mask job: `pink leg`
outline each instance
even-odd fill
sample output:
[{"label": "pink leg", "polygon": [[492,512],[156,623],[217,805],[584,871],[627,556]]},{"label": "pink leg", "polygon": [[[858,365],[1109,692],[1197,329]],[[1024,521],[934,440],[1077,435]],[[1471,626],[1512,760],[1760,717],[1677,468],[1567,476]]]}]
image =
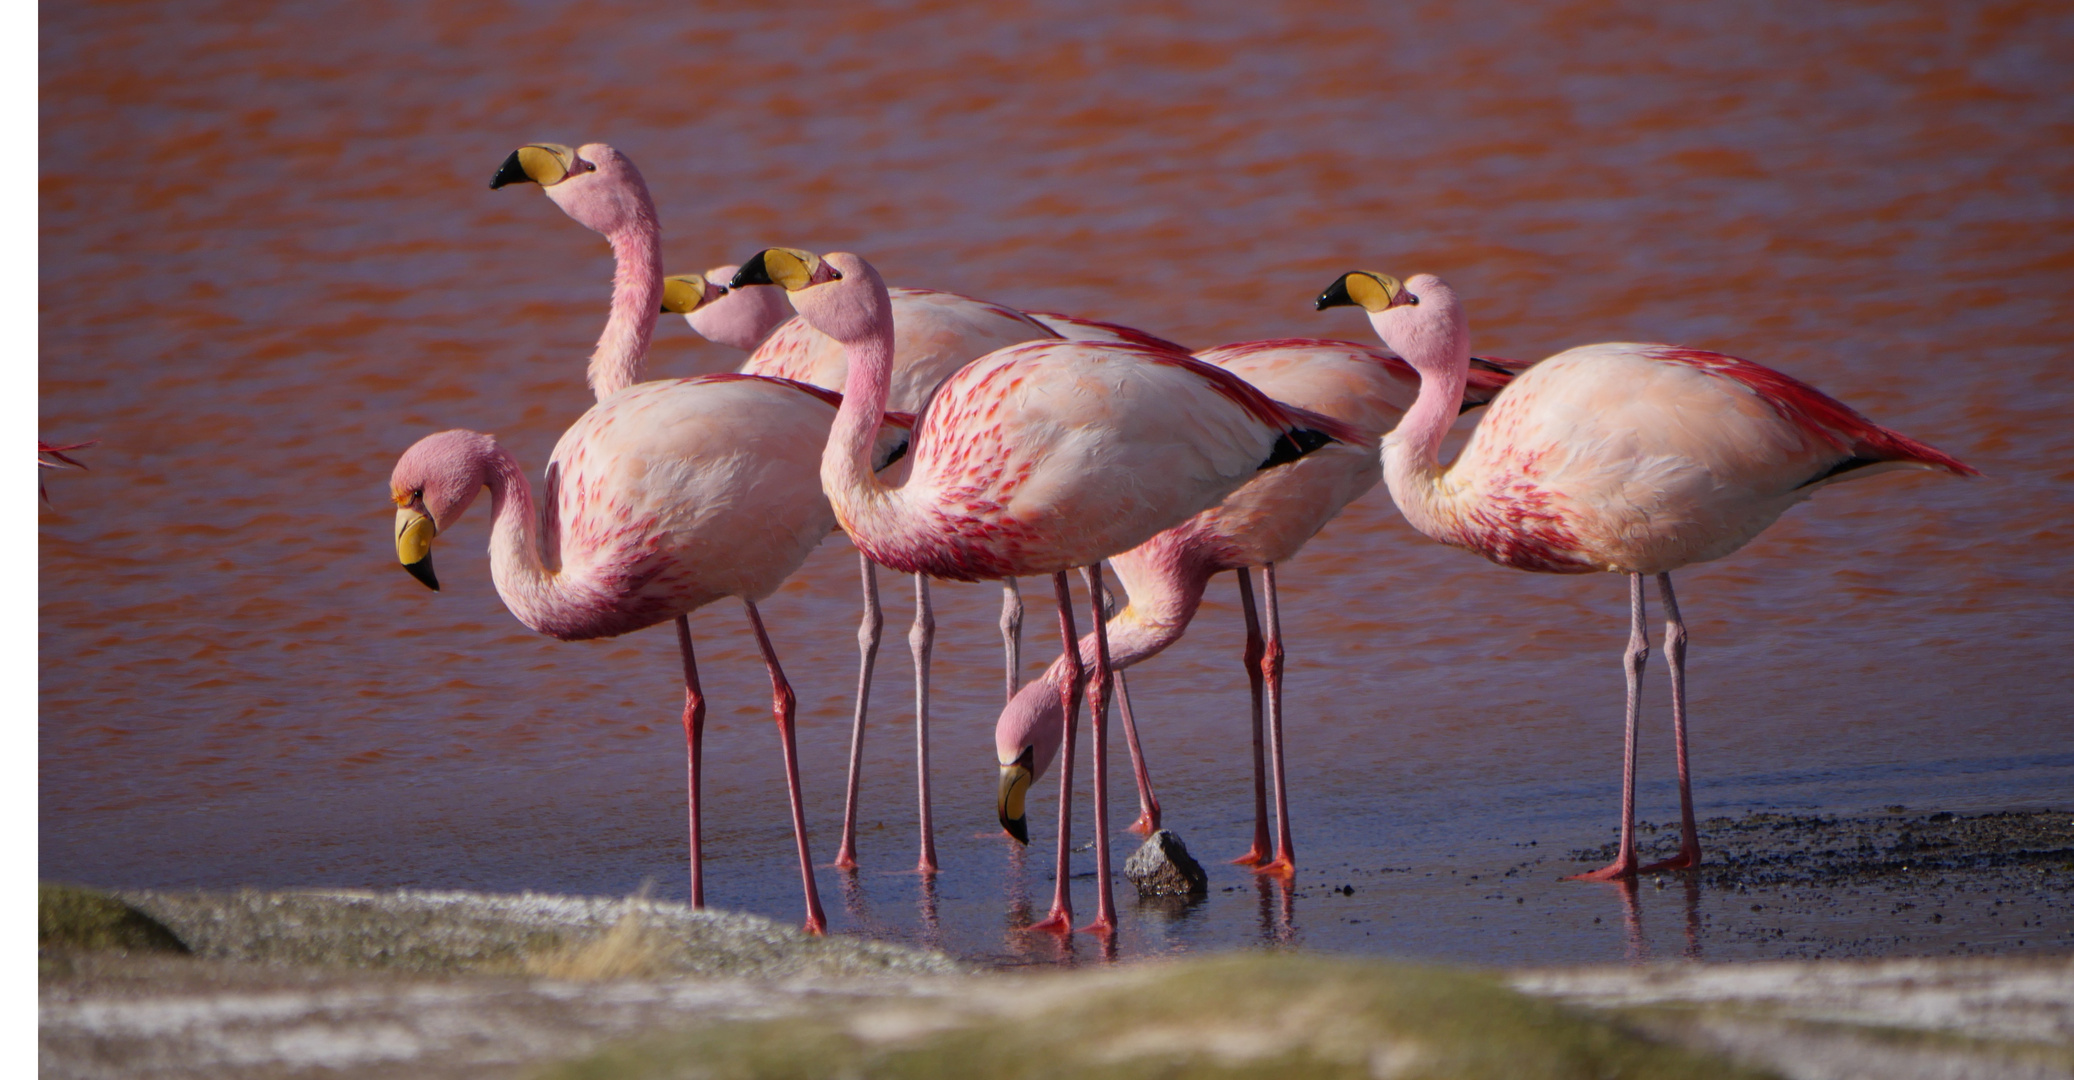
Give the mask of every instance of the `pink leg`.
[{"label": "pink leg", "polygon": [[1079,657],[1067,575],[1062,572],[1053,575],[1066,677],[1060,687],[1063,710],[1063,735],[1059,757],[1060,790],[1059,801],[1059,829],[1054,901],[1047,917],[1027,929],[1064,934],[1071,934],[1073,917],[1070,894],[1071,796],[1078,710],[1085,683],[1085,673]]},{"label": "pink leg", "polygon": [[1669,668],[1681,810],[1681,847],[1678,855],[1643,868],[1644,871],[1696,869],[1702,862],[1691,793],[1687,740],[1685,679],[1684,665],[1688,636],[1673,593],[1669,573],[1658,574],[1659,593],[1666,607],[1665,653]]},{"label": "pink leg", "polygon": [[705,907],[702,878],[702,833],[700,811],[703,724],[705,719],[705,703],[697,673],[687,617],[680,614],[675,621],[684,672],[686,700],[683,719],[687,745],[688,800],[689,804],[690,902],[693,908]]},{"label": "pink leg", "polygon": [[1570,876],[1564,880],[1603,881],[1632,879],[1638,868],[1634,842],[1634,794],[1637,757],[1637,735],[1642,677],[1648,653],[1644,584],[1641,574],[1631,574],[1631,635],[1624,661],[1627,679],[1627,699],[1622,800],[1622,822],[1618,856],[1614,862],[1597,871]]},{"label": "pink leg", "polygon": [[857,867],[856,852],[856,820],[861,777],[861,761],[869,692],[883,625],[874,564],[860,552],[859,558],[863,592],[864,611],[858,634],[860,665],[849,760],[843,831],[839,852],[833,865],[838,869],[853,870]]},{"label": "pink leg", "polygon": [[[1134,834],[1149,835],[1160,828],[1161,810],[1147,770],[1131,703],[1126,677],[1122,671],[1116,671],[1114,675],[1117,697],[1123,722],[1123,728],[1134,774],[1140,805],[1140,815],[1127,829]],[[1104,589],[1104,620],[1114,616],[1116,607],[1114,593]]]},{"label": "pink leg", "polygon": [[1284,669],[1284,651],[1281,638],[1278,609],[1278,593],[1274,565],[1270,563],[1263,567],[1267,635],[1262,665],[1267,691],[1268,721],[1277,821],[1276,853],[1272,861],[1256,868],[1256,873],[1272,875],[1287,881],[1293,879],[1294,868],[1292,843],[1286,792],[1282,705],[1282,680]]},{"label": "pink leg", "polygon": [[1140,803],[1140,815],[1126,830],[1139,835],[1149,835],[1161,828],[1161,808],[1151,784],[1135,722],[1125,674],[1120,671],[1114,674],[1117,696]]},{"label": "pink leg", "polygon": [[1113,935],[1117,926],[1113,898],[1108,811],[1106,757],[1108,700],[1112,687],[1103,605],[1102,570],[1099,562],[1082,569],[1090,595],[1091,615],[1095,624],[1095,668],[1087,683],[1092,739],[1091,764],[1093,776],[1092,791],[1096,854],[1097,912],[1094,921],[1080,929],[1104,935]]},{"label": "pink leg", "polygon": [[934,844],[929,753],[929,692],[930,666],[935,626],[926,575],[916,574],[915,579],[916,615],[909,637],[915,668],[916,690],[916,762],[918,781],[920,848],[917,870],[925,875],[937,873],[938,863]]},{"label": "pink leg", "polygon": [[780,734],[790,799],[792,820],[803,881],[807,916],[803,927],[809,934],[820,935],[826,931],[826,919],[819,899],[811,861],[799,779],[795,733],[796,698],[783,672],[756,605],[744,599],[744,604],[772,682],[774,715]]},{"label": "pink leg", "polygon": [[1003,606],[1000,622],[1004,645],[1006,701],[1012,702],[1019,688],[1020,664],[1020,640],[1024,611],[1017,582],[1014,577],[1003,578]]},{"label": "pink leg", "polygon": [[1243,659],[1251,690],[1251,715],[1255,818],[1255,826],[1252,847],[1243,855],[1230,861],[1237,865],[1260,865],[1270,858],[1267,818],[1266,771],[1263,723],[1264,670],[1262,664],[1266,652],[1256,611],[1249,569],[1242,567],[1236,570],[1246,631],[1246,642]]}]

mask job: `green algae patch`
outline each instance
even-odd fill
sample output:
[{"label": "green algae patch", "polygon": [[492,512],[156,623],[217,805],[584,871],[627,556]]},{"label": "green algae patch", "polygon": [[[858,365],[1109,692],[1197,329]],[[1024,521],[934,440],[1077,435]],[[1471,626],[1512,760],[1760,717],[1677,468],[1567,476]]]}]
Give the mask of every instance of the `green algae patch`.
[{"label": "green algae patch", "polygon": [[108,951],[188,954],[189,948],[174,933],[156,919],[109,894],[77,886],[39,882],[39,951]]},{"label": "green algae patch", "polygon": [[734,1080],[738,1078],[948,1078],[1363,1077],[1559,1080],[1640,1077],[1723,1078],[1767,1075],[1651,1038],[1610,1020],[1517,993],[1481,973],[1320,957],[1245,954],[1142,966],[1123,970],[969,982],[953,993],[889,1003],[859,1002],[813,1018],[716,1024],[677,1034],[624,1043],[541,1073],[542,1080]]}]

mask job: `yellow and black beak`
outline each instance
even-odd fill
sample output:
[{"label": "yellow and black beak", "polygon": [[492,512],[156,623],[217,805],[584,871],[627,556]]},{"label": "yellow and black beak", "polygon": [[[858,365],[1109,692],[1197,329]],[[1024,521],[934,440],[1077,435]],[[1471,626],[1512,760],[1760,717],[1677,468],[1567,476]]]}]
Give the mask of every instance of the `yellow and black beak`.
[{"label": "yellow and black beak", "polygon": [[740,288],[747,285],[778,285],[790,292],[796,292],[811,285],[831,280],[840,280],[841,274],[823,263],[819,256],[801,249],[771,248],[760,252],[743,263],[729,282],[729,288]]},{"label": "yellow and black beak", "polygon": [[1025,796],[1034,779],[1034,747],[1026,746],[1015,761],[1001,766],[998,802],[998,814],[1001,826],[1021,844],[1028,844],[1028,831],[1025,813]]},{"label": "yellow and black beak", "polygon": [[701,274],[670,275],[664,278],[661,313],[689,314],[703,305],[726,295],[726,288],[712,283]]},{"label": "yellow and black beak", "polygon": [[437,526],[429,516],[413,508],[405,507],[397,511],[395,539],[399,561],[411,575],[432,590],[438,591],[439,587],[431,560],[431,541],[437,533]]},{"label": "yellow and black beak", "polygon": [[490,183],[492,190],[518,182],[534,182],[544,187],[559,183],[573,170],[577,155],[572,148],[559,144],[530,144],[517,149],[503,162]]},{"label": "yellow and black beak", "polygon": [[1316,310],[1322,310],[1337,306],[1359,306],[1372,313],[1383,311],[1405,301],[1406,294],[1400,281],[1389,275],[1366,271],[1352,271],[1342,275],[1316,298]]}]

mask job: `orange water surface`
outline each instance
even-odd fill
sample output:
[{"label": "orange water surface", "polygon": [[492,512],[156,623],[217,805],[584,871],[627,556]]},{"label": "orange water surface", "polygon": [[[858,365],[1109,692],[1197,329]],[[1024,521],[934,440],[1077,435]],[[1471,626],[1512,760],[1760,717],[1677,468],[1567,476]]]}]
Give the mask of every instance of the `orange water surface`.
[{"label": "orange water surface", "polygon": [[[684,895],[686,862],[676,645],[667,629],[576,645],[532,635],[501,608],[487,573],[487,505],[440,540],[444,593],[430,594],[394,565],[387,471],[413,439],[450,426],[492,431],[536,474],[559,433],[592,402],[581,371],[605,314],[610,253],[529,187],[488,191],[490,173],[522,141],[611,142],[639,163],[658,202],[672,272],[736,261],[768,243],[866,253],[891,281],[1111,319],[1196,345],[1300,334],[1370,339],[1365,321],[1308,302],[1343,269],[1443,273],[1467,299],[1480,353],[1530,360],[1585,341],[1660,339],[1773,364],[1980,468],[1983,479],[1891,474],[1826,490],[1732,558],[1681,572],[1701,815],[2074,805],[2074,360],[2074,10],[2054,3],[1103,3],[140,3],[80,1],[41,9],[41,435],[99,439],[85,473],[52,474],[40,545],[40,873],[110,886],[401,886]],[[1193,632],[1130,679],[1170,823],[1213,867],[1211,899],[1177,915],[1124,905],[1123,956],[1260,942],[1510,963],[1632,956],[1606,888],[1538,881],[1499,902],[1443,883],[1614,837],[1626,594],[1618,578],[1523,575],[1416,537],[1377,489],[1283,569],[1293,812],[1303,870],[1290,893],[1222,865],[1250,833],[1236,590],[1220,577]],[[916,877],[904,586],[892,578],[868,764],[861,876],[821,872],[835,927],[1008,960],[1056,955],[1013,931],[1049,896],[1050,798],[1038,799],[1027,860],[994,825],[995,588],[938,587],[936,815],[945,871],[926,888]],[[792,921],[800,908],[767,684],[737,606],[693,616],[709,698],[710,900]],[[800,696],[806,796],[819,859],[835,852],[855,648],[854,556],[837,537],[763,609]],[[1649,681],[1641,815],[1675,821],[1663,669]],[[682,375],[738,363],[667,318],[649,370]],[[1733,932],[1722,900],[1704,956],[1772,956],[1782,946]],[[1029,673],[1048,659],[1043,583],[1030,583]],[[1969,948],[2029,948],[2052,935],[1978,932]],[[1878,931],[1937,952],[1942,930],[1895,923]]]}]

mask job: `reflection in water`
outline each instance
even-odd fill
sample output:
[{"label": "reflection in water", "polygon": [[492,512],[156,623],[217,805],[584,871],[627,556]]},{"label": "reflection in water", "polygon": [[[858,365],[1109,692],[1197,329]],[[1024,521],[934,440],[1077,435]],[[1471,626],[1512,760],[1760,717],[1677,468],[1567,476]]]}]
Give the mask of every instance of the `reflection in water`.
[{"label": "reflection in water", "polygon": [[1263,943],[1278,947],[1293,947],[1301,943],[1293,920],[1294,902],[1294,885],[1272,875],[1253,875],[1251,879],[1257,896],[1259,938]]},{"label": "reflection in water", "polygon": [[1627,963],[1638,966],[1648,963],[1649,948],[1644,934],[1636,880],[1627,878],[1608,883],[1618,891],[1622,903],[1624,934],[1624,957]]},{"label": "reflection in water", "polygon": [[936,874],[932,872],[919,872],[918,913],[921,924],[921,942],[927,948],[938,949],[942,947],[942,937],[939,915]]},{"label": "reflection in water", "polygon": [[863,927],[872,927],[874,923],[870,910],[867,894],[863,888],[856,868],[838,869],[838,884],[845,913],[854,924]]},{"label": "reflection in water", "polygon": [[1690,961],[1702,960],[1699,907],[1700,887],[1697,872],[1681,872],[1684,907],[1685,946],[1683,957]]}]

